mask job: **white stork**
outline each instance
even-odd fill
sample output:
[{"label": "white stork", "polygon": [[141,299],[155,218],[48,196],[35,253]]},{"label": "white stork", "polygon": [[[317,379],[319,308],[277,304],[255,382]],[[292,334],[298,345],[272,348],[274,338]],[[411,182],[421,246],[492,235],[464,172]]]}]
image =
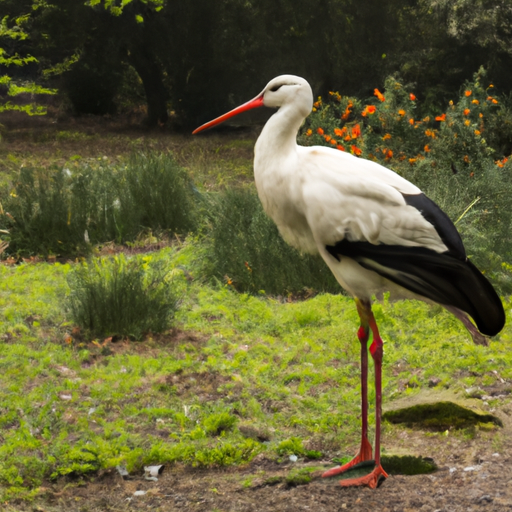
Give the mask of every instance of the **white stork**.
[{"label": "white stork", "polygon": [[[392,171],[376,163],[327,147],[303,147],[296,144],[297,131],[314,106],[312,90],[306,79],[291,75],[282,75],[270,81],[263,91],[250,101],[196,129],[194,134],[218,124],[244,111],[263,106],[278,109],[265,125],[255,145],[254,172],[257,191],[266,213],[274,220],[283,238],[291,245],[304,252],[320,254],[342,287],[354,297],[360,318],[360,326],[357,334],[361,347],[362,438],[359,452],[350,463],[328,470],[323,476],[339,475],[358,463],[372,460],[372,448],[368,440],[368,421],[367,380],[368,364],[367,345],[371,331],[373,339],[369,349],[375,365],[376,413],[374,470],[366,476],[340,481],[342,486],[366,485],[374,489],[387,475],[380,463],[381,383],[383,344],[371,307],[371,298],[389,290],[393,298],[414,298],[441,304],[463,322],[477,343],[485,341],[484,335],[494,336],[504,327],[505,315],[501,301],[490,283],[467,258],[460,235],[446,214],[417,187]],[[469,315],[475,321],[476,329],[469,319]]]}]

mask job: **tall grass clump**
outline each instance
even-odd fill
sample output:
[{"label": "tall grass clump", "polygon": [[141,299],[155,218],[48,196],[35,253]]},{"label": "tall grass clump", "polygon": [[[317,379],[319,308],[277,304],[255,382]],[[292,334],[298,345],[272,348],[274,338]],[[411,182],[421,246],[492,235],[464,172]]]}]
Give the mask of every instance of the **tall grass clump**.
[{"label": "tall grass clump", "polygon": [[112,241],[123,243],[135,240],[140,233],[146,230],[184,235],[194,229],[197,221],[194,189],[186,173],[169,154],[134,154],[124,166],[110,166],[104,163],[45,169],[22,168],[1,199],[0,218],[0,227],[8,232],[9,252],[25,255],[40,254],[46,256],[51,254],[60,255],[88,254],[92,245]]},{"label": "tall grass clump", "polygon": [[318,257],[302,254],[287,244],[281,237],[274,222],[266,215],[255,192],[247,189],[235,189],[220,194],[212,200],[209,210],[209,218],[211,229],[209,234],[210,252],[213,276],[231,285],[237,290],[252,293],[282,294],[303,293],[308,289],[340,293],[340,287],[323,261]]},{"label": "tall grass clump", "polygon": [[512,267],[508,264],[512,259],[512,210],[509,205],[512,194],[512,159],[509,155],[512,146],[500,133],[512,133],[512,108],[510,99],[499,97],[485,77],[485,72],[481,70],[462,87],[459,98],[450,102],[444,112],[420,114],[421,103],[409,86],[404,86],[397,77],[387,78],[383,92],[375,89],[374,97],[365,102],[332,92],[327,99],[318,98],[300,136],[301,143],[307,145],[319,144],[327,146],[375,161],[392,169],[417,185],[449,215],[461,233],[469,256],[487,274],[503,294],[512,292]]},{"label": "tall grass clump", "polygon": [[71,316],[77,326],[94,336],[106,337],[115,335],[126,336],[136,339],[149,332],[163,332],[171,326],[178,303],[170,275],[164,261],[153,261],[151,256],[137,257],[129,259],[121,254],[110,258],[94,258],[77,266],[68,279],[71,292],[69,300]]},{"label": "tall grass clump", "polygon": [[127,165],[117,173],[117,178],[119,190],[119,204],[120,222],[125,219],[126,225],[124,236],[132,238],[138,235],[142,229],[151,229],[155,231],[165,231],[178,234],[186,234],[196,227],[195,203],[198,193],[192,184],[186,173],[169,154],[142,153],[132,155]]},{"label": "tall grass clump", "polygon": [[74,254],[84,252],[87,246],[85,231],[87,227],[88,207],[81,199],[75,204],[73,190],[73,178],[68,170],[52,167],[39,169],[29,168],[22,168],[14,180],[6,196],[2,198],[3,206],[0,210],[0,226],[9,233],[9,253],[18,253],[26,255],[39,254]]}]

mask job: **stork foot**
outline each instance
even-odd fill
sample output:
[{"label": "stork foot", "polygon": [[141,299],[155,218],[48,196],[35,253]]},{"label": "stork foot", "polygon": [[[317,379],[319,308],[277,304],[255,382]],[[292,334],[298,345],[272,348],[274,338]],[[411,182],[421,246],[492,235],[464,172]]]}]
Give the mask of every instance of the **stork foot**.
[{"label": "stork foot", "polygon": [[343,487],[351,487],[366,486],[370,488],[375,489],[379,484],[380,480],[388,477],[388,474],[384,470],[380,464],[374,468],[372,472],[367,475],[361,477],[350,479],[341,480],[339,484]]},{"label": "stork foot", "polygon": [[326,478],[341,474],[351,469],[355,466],[364,462],[371,461],[372,459],[372,448],[369,442],[366,438],[363,438],[360,449],[358,453],[352,460],[345,464],[341,466],[337,466],[328,470],[322,474],[322,478]]}]

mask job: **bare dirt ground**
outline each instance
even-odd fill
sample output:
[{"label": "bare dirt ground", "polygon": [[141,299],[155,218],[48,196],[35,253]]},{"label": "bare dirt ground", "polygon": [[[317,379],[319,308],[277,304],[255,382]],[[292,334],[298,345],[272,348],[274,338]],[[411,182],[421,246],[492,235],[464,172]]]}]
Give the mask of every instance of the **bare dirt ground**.
[{"label": "bare dirt ground", "polygon": [[[260,455],[247,466],[214,470],[197,470],[176,466],[165,468],[157,482],[144,480],[142,475],[125,481],[115,470],[105,472],[87,481],[82,482],[61,480],[44,488],[33,504],[8,504],[6,511],[84,512],[123,511],[128,510],[234,512],[292,512],[300,511],[327,512],[349,510],[360,512],[375,510],[386,512],[445,512],[474,511],[499,512],[512,510],[512,410],[510,404],[495,412],[505,425],[497,431],[477,433],[472,440],[451,431],[448,435],[430,435],[420,431],[387,426],[384,442],[388,452],[405,453],[433,457],[440,468],[432,474],[414,476],[392,475],[377,489],[357,488],[346,489],[339,487],[337,479],[323,480],[316,475],[308,485],[291,486],[283,479],[294,468],[305,467],[309,464],[299,461],[279,464]],[[330,463],[325,459],[319,463],[328,467]]]}]

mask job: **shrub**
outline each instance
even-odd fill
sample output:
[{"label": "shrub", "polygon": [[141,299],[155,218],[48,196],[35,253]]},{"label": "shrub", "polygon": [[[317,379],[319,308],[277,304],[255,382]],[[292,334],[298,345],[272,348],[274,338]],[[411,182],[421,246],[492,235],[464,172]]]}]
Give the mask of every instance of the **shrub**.
[{"label": "shrub", "polygon": [[147,153],[149,154],[134,154],[123,171],[118,172],[119,202],[120,219],[127,218],[133,219],[131,225],[127,224],[125,236],[136,237],[144,227],[154,230],[164,230],[172,233],[185,234],[194,229],[196,225],[194,195],[200,194],[193,187],[186,173],[176,162],[171,155],[163,154]]},{"label": "shrub", "polygon": [[5,213],[1,216],[3,225],[10,233],[9,253],[40,254],[80,253],[86,250],[87,245],[84,238],[84,234],[87,224],[87,209],[82,200],[72,208],[74,196],[71,184],[72,180],[71,175],[67,171],[54,168],[42,169],[22,168],[14,182],[12,190],[4,202]]},{"label": "shrub", "polygon": [[115,335],[128,336],[138,339],[146,332],[162,332],[170,327],[177,307],[177,301],[163,261],[153,262],[150,256],[139,257],[128,259],[122,254],[109,258],[97,258],[81,264],[70,274],[69,285],[71,290],[70,301],[70,309],[73,320],[78,326],[93,335],[103,337]]},{"label": "shrub", "polygon": [[256,194],[252,190],[240,189],[225,192],[211,199],[209,211],[212,272],[213,276],[226,282],[237,290],[252,293],[264,292],[270,294],[302,293],[307,289],[339,293],[341,289],[324,262],[318,257],[301,254],[282,239],[273,221],[266,215]]},{"label": "shrub", "polygon": [[72,169],[40,169],[22,168],[3,201],[4,211],[0,210],[0,226],[9,232],[9,252],[21,254],[65,255],[86,254],[92,245],[113,240],[120,243],[134,240],[143,230],[164,231],[172,233],[186,234],[196,226],[194,190],[185,173],[170,155],[149,154],[133,155],[124,167],[113,167],[103,164],[97,166],[87,165]]}]

